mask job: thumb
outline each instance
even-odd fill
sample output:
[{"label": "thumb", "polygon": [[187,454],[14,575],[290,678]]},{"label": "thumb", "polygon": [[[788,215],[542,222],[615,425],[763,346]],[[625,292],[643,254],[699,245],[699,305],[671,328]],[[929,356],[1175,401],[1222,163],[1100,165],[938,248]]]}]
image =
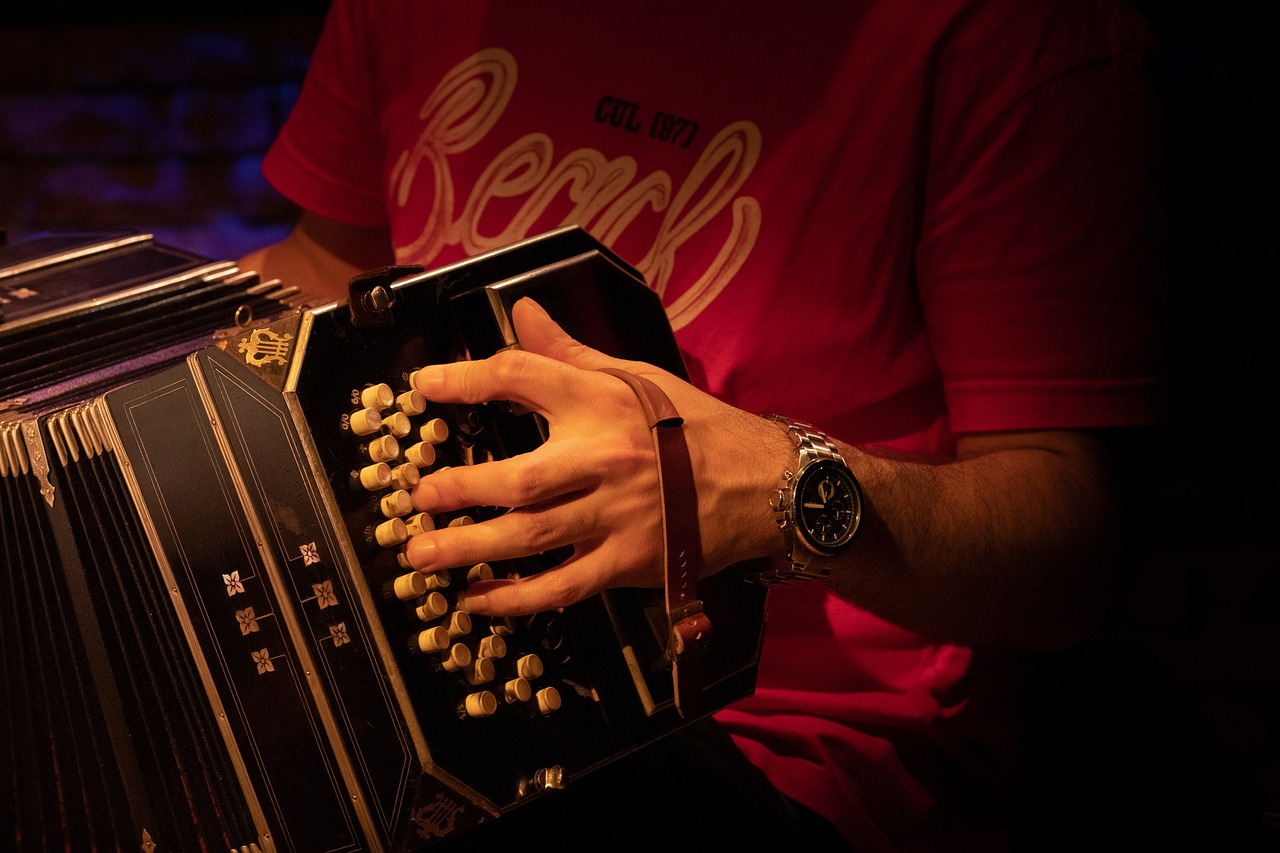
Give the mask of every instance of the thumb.
[{"label": "thumb", "polygon": [[538,303],[529,297],[523,297],[514,304],[511,311],[516,333],[522,349],[588,370],[619,366],[621,362],[579,342],[564,331]]}]

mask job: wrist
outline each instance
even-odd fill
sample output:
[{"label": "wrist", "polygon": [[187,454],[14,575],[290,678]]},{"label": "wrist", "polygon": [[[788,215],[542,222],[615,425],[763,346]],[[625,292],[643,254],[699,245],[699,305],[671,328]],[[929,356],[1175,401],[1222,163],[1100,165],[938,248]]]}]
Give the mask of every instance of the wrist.
[{"label": "wrist", "polygon": [[768,503],[768,497],[777,484],[779,472],[794,458],[794,446],[779,426],[753,414],[734,409],[718,418],[716,432],[720,437],[713,448],[700,443],[692,451],[696,457],[706,453],[704,470],[714,471],[716,475],[700,485],[699,501],[703,506],[704,553],[708,566],[717,569],[744,561],[783,556],[785,543]]},{"label": "wrist", "polygon": [[852,545],[861,525],[864,503],[861,485],[847,465],[838,447],[828,436],[810,425],[774,415],[764,417],[784,430],[792,447],[790,462],[779,471],[768,501],[775,525],[783,540],[783,551],[752,577],[767,584],[804,583],[828,578],[834,564]]}]

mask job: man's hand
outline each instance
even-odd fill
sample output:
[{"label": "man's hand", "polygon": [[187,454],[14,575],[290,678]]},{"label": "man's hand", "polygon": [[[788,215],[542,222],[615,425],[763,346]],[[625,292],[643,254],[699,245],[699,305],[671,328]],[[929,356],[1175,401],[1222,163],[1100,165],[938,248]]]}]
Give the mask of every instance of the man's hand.
[{"label": "man's hand", "polygon": [[[758,432],[758,441],[773,447],[779,472],[789,450],[787,440],[768,422],[731,408],[662,369],[644,363],[611,358],[572,339],[533,301],[525,298],[513,307],[513,319],[522,348],[481,360],[426,367],[415,373],[415,387],[431,401],[476,403],[505,399],[540,413],[548,421],[548,441],[529,453],[476,465],[438,470],[423,478],[413,490],[415,509],[433,514],[479,505],[513,508],[502,516],[478,524],[440,529],[414,536],[404,550],[412,566],[425,571],[529,555],[571,544],[574,554],[559,566],[527,578],[473,585],[464,599],[472,612],[515,615],[567,606],[613,586],[663,586],[662,505],[651,431],[636,396],[622,381],[598,370],[613,366],[649,378],[666,392],[683,418],[694,470],[708,573],[772,548],[776,532],[764,497],[777,471],[743,459],[736,447],[725,447],[726,427]],[[742,527],[758,531],[754,541],[739,532]]]}]

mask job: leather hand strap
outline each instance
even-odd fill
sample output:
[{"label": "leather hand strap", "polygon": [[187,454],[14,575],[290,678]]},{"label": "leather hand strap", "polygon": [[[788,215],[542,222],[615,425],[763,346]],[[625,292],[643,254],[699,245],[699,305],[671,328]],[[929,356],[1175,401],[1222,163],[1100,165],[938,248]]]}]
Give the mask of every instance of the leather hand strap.
[{"label": "leather hand strap", "polygon": [[710,642],[711,624],[696,596],[696,586],[703,566],[696,494],[688,448],[683,434],[683,420],[666,394],[652,381],[618,369],[607,368],[600,370],[625,381],[641,402],[653,436],[658,463],[663,513],[665,600],[669,632],[666,654],[672,666],[675,706],[682,717],[693,711],[702,688],[700,668],[697,659]]}]

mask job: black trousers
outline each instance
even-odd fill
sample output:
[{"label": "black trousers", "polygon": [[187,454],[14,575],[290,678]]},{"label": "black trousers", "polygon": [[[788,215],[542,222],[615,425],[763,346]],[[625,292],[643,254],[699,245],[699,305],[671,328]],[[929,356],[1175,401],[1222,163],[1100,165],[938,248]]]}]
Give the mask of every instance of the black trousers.
[{"label": "black trousers", "polygon": [[709,719],[694,723],[582,777],[569,786],[428,848],[432,852],[546,850],[556,852],[623,849],[651,849],[655,851],[782,850],[847,853],[850,849],[830,823],[807,808],[783,796],[739,750],[720,725]]}]

